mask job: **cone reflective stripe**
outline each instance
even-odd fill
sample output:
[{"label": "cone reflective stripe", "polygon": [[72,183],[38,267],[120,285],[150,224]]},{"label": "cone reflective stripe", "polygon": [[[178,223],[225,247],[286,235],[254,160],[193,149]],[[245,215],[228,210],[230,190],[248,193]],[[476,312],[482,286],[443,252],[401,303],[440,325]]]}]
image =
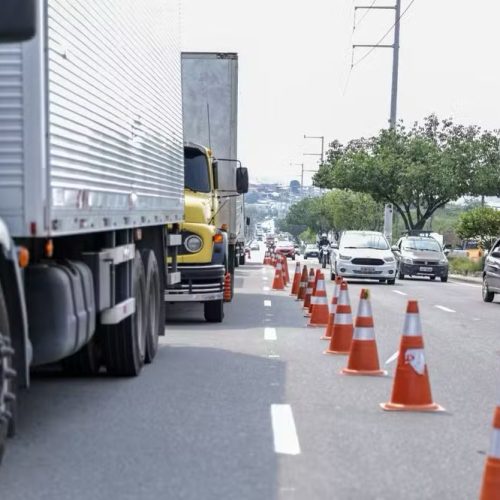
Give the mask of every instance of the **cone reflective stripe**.
[{"label": "cone reflective stripe", "polygon": [[320,339],[323,340],[329,340],[332,336],[335,318],[335,313],[339,295],[340,291],[340,285],[342,282],[342,278],[338,276],[335,279],[334,289],[331,302],[329,305],[329,318],[327,326],[323,335]]},{"label": "cone reflective stripe", "polygon": [[301,277],[300,264],[298,261],[296,264],[293,281],[290,295],[297,295],[299,289]]},{"label": "cone reflective stripe", "polygon": [[272,289],[275,290],[283,290],[284,288],[283,276],[282,274],[281,263],[278,262],[276,266]]},{"label": "cone reflective stripe", "polygon": [[231,279],[231,275],[228,271],[225,275],[224,279],[224,283],[223,298],[224,302],[230,302],[232,299],[232,292],[231,288],[232,286]]},{"label": "cone reflective stripe", "polygon": [[303,305],[304,309],[308,309],[309,307],[312,293],[314,284],[314,270],[311,268],[309,273],[308,282],[304,299],[304,301]]},{"label": "cone reflective stripe", "polygon": [[386,375],[385,371],[380,369],[375,334],[372,310],[369,298],[369,290],[362,289],[356,318],[354,332],[347,365],[341,372],[347,375],[368,375],[377,376]]},{"label": "cone reflective stripe", "polygon": [[283,272],[285,286],[286,285],[290,282],[288,267],[288,262],[286,256],[281,256],[281,260]]},{"label": "cone reflective stripe", "polygon": [[418,302],[411,299],[408,303],[397,363],[391,398],[389,402],[381,404],[382,409],[389,411],[443,411],[442,407],[433,402],[424,351],[424,346],[418,308]]},{"label": "cone reflective stripe", "polygon": [[297,295],[297,300],[304,300],[307,286],[308,274],[306,265],[304,265],[302,271],[299,287]]},{"label": "cone reflective stripe", "polygon": [[319,327],[326,326],[328,322],[329,313],[328,302],[325,283],[323,274],[321,272],[317,285],[316,291],[316,295],[311,300],[315,299],[312,305],[312,311],[310,320],[307,326],[312,327]]},{"label": "cone reflective stripe", "polygon": [[480,500],[498,500],[500,497],[500,403],[495,409],[493,421],[493,427],[490,450],[486,459],[482,482],[480,497]]},{"label": "cone reflective stripe", "polygon": [[350,303],[347,282],[343,281],[340,286],[340,291],[335,314],[335,320],[332,335],[328,349],[323,353],[328,354],[348,354],[350,350],[353,333],[352,313]]}]

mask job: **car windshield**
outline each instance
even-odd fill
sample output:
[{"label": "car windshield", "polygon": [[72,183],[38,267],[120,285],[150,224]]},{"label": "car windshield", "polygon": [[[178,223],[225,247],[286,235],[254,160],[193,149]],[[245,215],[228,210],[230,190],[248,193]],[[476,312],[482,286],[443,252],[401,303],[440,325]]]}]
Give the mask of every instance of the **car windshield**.
[{"label": "car windshield", "polygon": [[317,247],[316,246],[312,244],[309,244],[305,247],[308,249],[317,249]]},{"label": "car windshield", "polygon": [[277,244],[278,247],[289,247],[294,245],[290,242],[288,241],[279,241]]},{"label": "car windshield", "polygon": [[194,191],[207,193],[211,191],[210,187],[210,183],[208,165],[206,157],[197,150],[186,148],[184,158],[185,165],[184,172],[184,182],[187,189]]},{"label": "car windshield", "polygon": [[367,249],[388,250],[389,248],[387,241],[383,235],[379,234],[352,233],[352,234],[345,234],[341,241],[341,248],[348,249]]},{"label": "car windshield", "polygon": [[437,241],[433,239],[429,238],[430,239],[407,240],[403,242],[402,246],[403,250],[418,251],[424,251],[441,252],[441,247]]}]

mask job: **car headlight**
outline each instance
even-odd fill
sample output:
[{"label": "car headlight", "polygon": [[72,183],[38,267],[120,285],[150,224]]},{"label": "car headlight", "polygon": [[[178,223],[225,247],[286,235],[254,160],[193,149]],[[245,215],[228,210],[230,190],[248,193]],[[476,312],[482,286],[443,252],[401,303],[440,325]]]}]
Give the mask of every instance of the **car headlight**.
[{"label": "car headlight", "polygon": [[186,238],[184,245],[187,251],[191,253],[195,253],[199,251],[202,247],[203,243],[202,239],[198,236],[195,235],[191,235]]},{"label": "car headlight", "polygon": [[351,256],[343,255],[344,254],[339,254],[339,259],[342,260],[351,260],[352,258]]},{"label": "car headlight", "polygon": [[384,261],[389,263],[391,262],[394,262],[395,260],[395,258],[391,256],[387,257],[386,258],[385,256]]},{"label": "car headlight", "polygon": [[442,259],[438,262],[442,265],[444,265],[448,264],[448,261],[445,257],[444,259]]},{"label": "car headlight", "polygon": [[403,258],[402,261],[405,264],[413,265],[411,264],[413,264],[413,260],[409,258]]}]

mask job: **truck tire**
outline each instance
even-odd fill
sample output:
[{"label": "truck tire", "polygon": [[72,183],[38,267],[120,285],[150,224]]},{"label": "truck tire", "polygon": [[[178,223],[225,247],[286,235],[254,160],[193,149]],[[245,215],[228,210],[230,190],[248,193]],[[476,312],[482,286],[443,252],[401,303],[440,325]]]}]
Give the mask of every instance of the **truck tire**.
[{"label": "truck tire", "polygon": [[241,256],[240,254],[239,261],[239,265],[245,265],[246,261],[246,258],[244,252]]},{"label": "truck tire", "polygon": [[10,328],[9,323],[7,309],[1,285],[0,286],[0,463],[3,457],[7,437],[15,435],[16,401],[16,384],[15,379],[16,373],[13,367],[13,361],[14,351],[11,346]]},{"label": "truck tire", "polygon": [[99,373],[102,362],[102,354],[100,346],[97,341],[96,336],[94,336],[91,340],[78,351],[76,353],[62,361],[62,367],[67,374],[74,376],[95,376]]},{"label": "truck tire", "polygon": [[161,322],[161,300],[164,298],[161,296],[159,267],[157,261],[154,251],[149,249],[143,249],[141,253],[146,274],[145,291],[146,305],[145,303],[146,315],[145,321],[146,325],[146,340],[145,363],[151,363],[156,355],[158,348],[160,328],[164,328],[164,323]]},{"label": "truck tire", "polygon": [[116,376],[138,376],[145,361],[146,341],[145,336],[146,332],[144,315],[145,299],[145,275],[144,268],[140,254],[136,252],[132,267],[132,294],[136,301],[136,312],[115,325],[105,327],[104,342],[104,352],[105,362],[108,374]]},{"label": "truck tire", "polygon": [[204,303],[204,316],[206,321],[213,323],[218,323],[222,322],[224,317],[223,304],[223,300],[209,301]]}]

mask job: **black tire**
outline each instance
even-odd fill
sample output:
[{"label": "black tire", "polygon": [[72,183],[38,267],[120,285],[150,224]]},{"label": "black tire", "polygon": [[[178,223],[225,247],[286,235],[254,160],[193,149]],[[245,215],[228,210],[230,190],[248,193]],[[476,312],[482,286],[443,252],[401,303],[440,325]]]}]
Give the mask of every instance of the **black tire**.
[{"label": "black tire", "polygon": [[237,254],[236,256],[235,254],[234,259],[234,268],[238,268],[239,266],[240,259]]},{"label": "black tire", "polygon": [[440,279],[441,282],[447,282],[448,280],[448,275],[444,276],[443,275]]},{"label": "black tire", "polygon": [[388,279],[387,282],[388,285],[394,285],[396,280],[394,279]]},{"label": "black tire", "polygon": [[379,283],[384,283],[387,281],[384,279],[379,279],[379,281],[378,279]]},{"label": "black tire", "polygon": [[241,256],[240,254],[239,261],[239,265],[245,265],[246,261],[246,257],[244,253]]},{"label": "black tire", "polygon": [[330,273],[331,280],[334,281],[336,278],[336,276],[334,272],[332,270]]},{"label": "black tire", "polygon": [[[138,376],[144,363],[146,347],[144,323],[145,291],[145,275],[144,268],[140,254],[136,252],[133,264],[132,295],[136,301],[136,310],[134,314],[126,318],[116,325],[109,326],[105,328],[104,337],[104,352],[105,362],[108,374],[116,376]],[[122,280],[125,287],[126,280]]]},{"label": "black tire", "polygon": [[16,373],[13,367],[14,351],[11,344],[10,328],[7,309],[1,285],[0,286],[0,464],[4,454],[7,437],[12,437],[15,433],[16,424],[17,404],[16,394],[17,390],[16,377]]},{"label": "black tire", "polygon": [[307,255],[304,255],[304,260],[307,260],[308,259]]},{"label": "black tire", "polygon": [[296,259],[296,255],[294,255],[291,257],[294,262]]},{"label": "black tire", "polygon": [[401,268],[399,268],[398,273],[398,278],[402,280],[406,279],[405,278],[405,276],[401,270]]},{"label": "black tire", "polygon": [[[433,281],[434,281],[436,277],[434,276],[430,276],[430,280]],[[443,280],[443,278],[440,279]]]},{"label": "black tire", "polygon": [[160,286],[160,275],[157,260],[154,251],[150,249],[142,249],[141,254],[146,273],[145,289],[145,293],[146,302],[145,306],[147,327],[146,325],[146,340],[145,363],[152,363],[158,349],[160,330],[164,328],[164,323],[161,318],[161,302],[163,299]]},{"label": "black tire", "polygon": [[223,321],[224,317],[224,312],[223,308],[224,300],[216,300],[214,301],[209,301],[204,303],[204,316],[206,321],[213,323],[219,323]]},{"label": "black tire", "polygon": [[482,294],[483,301],[488,303],[493,302],[495,294],[494,293],[489,291],[485,277],[483,277]]},{"label": "black tire", "polygon": [[63,360],[62,363],[63,370],[69,375],[74,376],[86,376],[88,377],[95,376],[99,373],[102,362],[102,355],[101,348],[96,339],[95,335],[89,342],[73,355]]}]

